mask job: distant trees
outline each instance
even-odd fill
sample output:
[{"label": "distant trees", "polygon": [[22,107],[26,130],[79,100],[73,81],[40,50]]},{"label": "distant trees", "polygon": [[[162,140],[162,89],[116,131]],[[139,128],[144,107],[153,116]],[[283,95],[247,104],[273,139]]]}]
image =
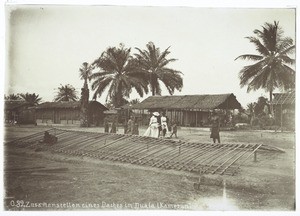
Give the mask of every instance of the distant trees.
[{"label": "distant trees", "polygon": [[4,95],[4,99],[7,100],[21,100],[20,94],[11,94],[7,95]]},{"label": "distant trees", "polygon": [[295,71],[290,66],[295,63],[295,59],[290,58],[288,55],[294,53],[295,49],[295,45],[293,45],[293,40],[289,37],[284,37],[282,28],[279,26],[279,22],[274,21],[274,23],[265,23],[261,30],[254,30],[255,36],[246,37],[256,48],[259,54],[246,54],[238,56],[236,59],[251,60],[256,61],[254,64],[246,66],[239,72],[240,84],[241,87],[248,86],[247,91],[256,90],[262,88],[269,92],[270,99],[270,103],[272,103],[272,97],[273,91],[277,88],[287,90],[295,88]]},{"label": "distant trees", "polygon": [[25,93],[27,94],[20,94],[20,96],[23,100],[31,105],[38,105],[42,99],[43,98],[40,98],[38,94],[32,93],[34,94]]},{"label": "distant trees", "polygon": [[62,85],[58,88],[58,92],[57,92],[55,97],[54,100],[55,102],[64,101],[76,101],[78,100],[77,93],[75,89],[72,85],[68,84],[64,85]]},{"label": "distant trees", "polygon": [[270,126],[274,124],[274,119],[269,115],[271,112],[270,105],[267,98],[260,96],[257,100],[257,102],[247,104],[247,110],[249,114],[250,119],[250,123],[252,126],[256,126],[258,125],[261,127],[260,128],[264,129],[265,126]]},{"label": "distant trees", "polygon": [[14,100],[20,101],[24,101],[33,106],[36,105],[37,105],[41,102],[42,98],[40,98],[38,94],[32,93],[33,94],[29,93],[20,93],[16,94],[4,95],[4,99],[7,100],[11,100],[16,101]]}]

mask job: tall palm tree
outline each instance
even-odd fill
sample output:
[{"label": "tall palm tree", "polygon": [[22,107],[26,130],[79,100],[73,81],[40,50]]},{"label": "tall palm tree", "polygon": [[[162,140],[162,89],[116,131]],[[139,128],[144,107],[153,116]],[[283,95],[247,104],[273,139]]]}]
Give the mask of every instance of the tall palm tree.
[{"label": "tall palm tree", "polygon": [[87,80],[90,79],[90,76],[92,72],[92,67],[86,62],[84,62],[79,70],[80,74],[80,78],[84,80],[84,84],[82,89],[81,87],[81,96],[80,100],[81,104],[80,111],[80,124],[82,127],[86,127],[89,126],[88,117],[88,113],[89,95],[89,90]]},{"label": "tall palm tree", "polygon": [[54,99],[55,102],[64,101],[76,101],[78,100],[77,93],[75,89],[72,85],[68,84],[64,85],[66,86],[61,85],[58,89],[58,91]]},{"label": "tall palm tree", "polygon": [[93,69],[91,65],[90,65],[86,62],[84,62],[81,67],[80,69],[79,67],[80,79],[83,79],[84,81],[84,88],[88,88],[87,80],[90,79],[90,75],[92,74],[92,69]]},{"label": "tall palm tree", "polygon": [[241,87],[248,85],[247,92],[248,92],[262,88],[269,92],[270,96],[270,102],[272,105],[272,97],[273,91],[277,88],[287,90],[295,87],[295,71],[290,67],[295,63],[295,59],[290,58],[288,55],[294,53],[295,49],[295,45],[293,45],[293,40],[289,37],[283,37],[283,30],[278,26],[279,22],[274,21],[274,24],[270,23],[265,23],[261,30],[254,30],[255,37],[245,37],[253,44],[254,44],[259,54],[247,54],[238,56],[235,60],[239,59],[256,61],[254,64],[246,66],[239,72],[240,84]]},{"label": "tall palm tree", "polygon": [[175,89],[181,91],[183,86],[182,73],[179,71],[168,68],[167,65],[172,62],[177,60],[172,58],[167,60],[167,55],[170,54],[169,47],[161,53],[160,49],[155,46],[153,42],[150,42],[146,45],[147,49],[143,50],[136,48],[139,53],[135,54],[136,59],[138,63],[139,72],[142,72],[149,84],[149,86],[153,96],[156,95],[161,95],[160,80],[164,84],[168,91],[171,95],[174,93]]},{"label": "tall palm tree", "polygon": [[95,90],[93,98],[95,99],[97,96],[101,96],[104,91],[108,88],[108,94],[106,100],[111,100],[115,107],[118,107],[124,104],[124,98],[129,97],[133,87],[142,98],[144,93],[148,93],[147,88],[147,83],[141,78],[140,74],[135,71],[136,65],[130,54],[131,49],[126,48],[121,44],[118,48],[114,47],[110,47],[97,59],[93,62],[92,66],[96,67],[100,69],[100,71],[92,74],[91,79],[93,80],[92,85],[92,90]]},{"label": "tall palm tree", "polygon": [[20,97],[24,100],[31,105],[38,105],[42,98],[40,98],[38,94],[36,95],[35,93],[31,94],[28,93],[24,94],[20,94]]}]

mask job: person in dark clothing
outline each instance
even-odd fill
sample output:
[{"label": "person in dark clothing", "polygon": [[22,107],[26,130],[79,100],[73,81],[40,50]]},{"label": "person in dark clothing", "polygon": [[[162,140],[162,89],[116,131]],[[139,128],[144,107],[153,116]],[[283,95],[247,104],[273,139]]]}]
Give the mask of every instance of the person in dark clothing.
[{"label": "person in dark clothing", "polygon": [[211,118],[212,123],[211,132],[210,138],[212,138],[214,143],[215,143],[217,139],[218,141],[219,144],[220,142],[220,137],[219,133],[220,129],[220,121],[219,117],[215,111],[214,111]]},{"label": "person in dark clothing", "polygon": [[116,133],[116,122],[114,121],[113,120],[110,133]]},{"label": "person in dark clothing", "polygon": [[127,125],[127,129],[126,133],[129,134],[133,134],[134,123],[135,121],[134,122],[134,118],[132,115],[128,121]]},{"label": "person in dark clothing", "polygon": [[170,137],[171,139],[174,134],[177,139],[177,126],[176,122],[173,122],[171,126],[171,130],[172,130]]},{"label": "person in dark clothing", "polygon": [[109,124],[107,120],[104,120],[104,132],[107,133],[109,132]]},{"label": "person in dark clothing", "polygon": [[50,135],[48,131],[47,130],[44,134],[44,137],[43,142],[47,144],[52,145],[56,143],[57,143],[58,139],[57,137],[51,134]]}]

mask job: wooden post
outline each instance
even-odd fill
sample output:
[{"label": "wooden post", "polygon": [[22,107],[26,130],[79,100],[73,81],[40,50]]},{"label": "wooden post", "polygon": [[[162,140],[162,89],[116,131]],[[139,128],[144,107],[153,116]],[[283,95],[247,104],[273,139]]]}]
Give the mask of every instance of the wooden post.
[{"label": "wooden post", "polygon": [[[257,162],[257,153],[258,152],[254,151],[254,162]],[[255,150],[255,148],[252,149]]]}]

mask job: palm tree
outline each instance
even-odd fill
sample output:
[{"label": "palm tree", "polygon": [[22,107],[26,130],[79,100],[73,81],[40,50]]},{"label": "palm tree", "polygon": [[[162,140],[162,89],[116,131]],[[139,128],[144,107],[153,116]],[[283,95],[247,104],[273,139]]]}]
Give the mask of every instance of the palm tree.
[{"label": "palm tree", "polygon": [[7,95],[4,95],[4,99],[7,100],[21,100],[20,94],[11,94]]},{"label": "palm tree", "polygon": [[90,77],[92,69],[92,67],[86,62],[84,62],[79,70],[80,74],[80,78],[84,80],[84,84],[82,89],[81,90],[81,96],[80,100],[81,104],[80,111],[80,125],[83,127],[89,126],[88,117],[88,112],[89,94],[89,90],[88,86],[87,81]]},{"label": "palm tree", "polygon": [[142,72],[146,78],[149,84],[149,86],[153,96],[156,95],[161,95],[160,81],[165,85],[171,96],[174,93],[175,89],[181,91],[183,86],[182,73],[179,71],[168,68],[167,65],[172,62],[177,60],[172,58],[170,59],[165,58],[170,54],[169,47],[161,53],[159,48],[156,48],[153,42],[150,42],[146,45],[147,49],[143,50],[136,48],[139,53],[135,55],[138,65],[139,72]]},{"label": "palm tree", "polygon": [[64,86],[62,84],[58,89],[58,90],[57,94],[54,99],[55,102],[64,101],[76,101],[78,100],[77,93],[75,89],[72,85],[68,84]]},{"label": "palm tree", "polygon": [[254,44],[259,54],[247,54],[238,56],[235,60],[240,59],[257,61],[252,65],[245,66],[239,73],[240,83],[241,88],[248,85],[247,92],[248,92],[262,88],[269,92],[270,96],[270,102],[272,105],[272,95],[274,90],[278,88],[286,90],[295,88],[295,71],[290,66],[295,63],[295,59],[291,59],[288,55],[294,53],[295,49],[295,45],[293,45],[293,40],[289,37],[283,37],[283,30],[278,26],[279,22],[274,21],[274,24],[269,23],[265,23],[262,30],[254,30],[255,37],[246,37],[250,42]]},{"label": "palm tree", "polygon": [[93,69],[91,65],[90,65],[86,62],[84,62],[81,67],[82,68],[79,68],[80,75],[80,79],[83,79],[84,81],[84,88],[88,88],[87,80],[90,79],[90,75],[92,74],[92,69]]},{"label": "palm tree", "polygon": [[141,101],[137,98],[135,99],[131,99],[133,100],[129,101],[129,104],[132,105],[139,104],[140,102]]},{"label": "palm tree", "polygon": [[24,100],[31,105],[38,105],[42,98],[41,99],[37,93],[37,96],[34,92],[33,94],[25,93],[27,94],[20,94],[20,97]]},{"label": "palm tree", "polygon": [[93,62],[92,66],[96,67],[100,69],[100,71],[92,74],[91,78],[93,81],[92,86],[92,90],[95,90],[93,98],[96,99],[97,96],[101,96],[105,89],[108,89],[108,94],[106,100],[111,100],[115,107],[118,107],[124,104],[124,98],[129,97],[133,87],[142,98],[144,93],[148,93],[147,88],[147,83],[141,78],[140,73],[135,72],[136,64],[130,54],[131,49],[124,48],[124,45],[121,44],[119,48],[114,47],[110,47],[97,59]]},{"label": "palm tree", "polygon": [[248,115],[250,120],[250,124],[252,127],[253,123],[253,120],[255,116],[254,109],[256,105],[256,103],[250,103],[248,104],[247,105],[247,110],[249,111],[249,115]]}]

